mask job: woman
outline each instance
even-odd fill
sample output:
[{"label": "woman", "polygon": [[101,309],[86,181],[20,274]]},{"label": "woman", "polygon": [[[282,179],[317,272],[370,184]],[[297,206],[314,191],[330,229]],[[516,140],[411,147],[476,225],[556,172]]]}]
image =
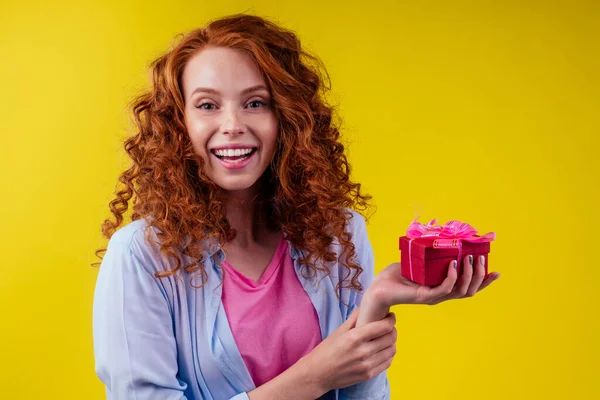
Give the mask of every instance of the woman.
[{"label": "woman", "polygon": [[[313,399],[318,398],[387,399],[390,395],[386,372],[395,354],[396,332],[390,306],[403,303],[431,303],[470,294],[486,286],[480,265],[472,282],[469,275],[452,291],[457,274],[451,267],[445,283],[436,288],[421,287],[399,278],[398,264],[392,264],[374,279],[373,255],[362,215],[352,209],[366,210],[369,200],[349,178],[349,168],[330,109],[323,100],[324,82],[319,74],[318,59],[305,54],[295,34],[257,16],[236,15],[211,22],[207,27],[188,33],[173,49],[153,62],[153,88],[137,99],[133,108],[138,133],[124,144],[134,164],[119,179],[126,186],[109,205],[116,221],[105,220],[102,233],[110,240],[101,264],[94,297],[93,324],[96,372],[105,385],[108,399]],[[134,195],[132,222],[118,229]]]}]

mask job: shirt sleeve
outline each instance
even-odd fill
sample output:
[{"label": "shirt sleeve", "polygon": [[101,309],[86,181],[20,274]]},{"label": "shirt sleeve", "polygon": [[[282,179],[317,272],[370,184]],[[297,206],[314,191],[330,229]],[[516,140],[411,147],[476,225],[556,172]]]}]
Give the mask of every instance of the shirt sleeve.
[{"label": "shirt sleeve", "polygon": [[180,400],[186,399],[184,394],[187,384],[178,378],[177,348],[173,330],[171,312],[165,295],[154,276],[146,270],[138,258],[132,251],[127,241],[115,240],[110,241],[101,265],[96,284],[93,305],[93,329],[95,364],[96,373],[106,387],[106,395],[108,400],[151,399]]},{"label": "shirt sleeve", "polygon": [[[354,309],[360,305],[364,293],[373,281],[374,275],[374,255],[372,246],[369,240],[364,217],[353,210],[353,217],[351,222],[353,239],[358,263],[363,270],[359,278],[363,288],[362,293],[352,289],[349,298],[349,306],[345,320],[349,317]],[[378,375],[367,381],[363,382],[339,390],[339,400],[390,400],[390,391],[389,382],[387,376],[387,369]]]}]

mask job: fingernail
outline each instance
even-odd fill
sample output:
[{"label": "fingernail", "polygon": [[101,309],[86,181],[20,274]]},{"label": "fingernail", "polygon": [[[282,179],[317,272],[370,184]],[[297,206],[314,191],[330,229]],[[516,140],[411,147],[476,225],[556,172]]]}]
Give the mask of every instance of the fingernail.
[{"label": "fingernail", "polygon": [[473,262],[473,256],[471,255],[469,255],[469,262],[472,266]]},{"label": "fingernail", "polygon": [[481,265],[485,265],[485,258],[484,256],[480,256],[480,263]]},{"label": "fingernail", "polygon": [[455,260],[453,261],[452,262],[452,266],[455,270],[457,267],[457,261]]}]

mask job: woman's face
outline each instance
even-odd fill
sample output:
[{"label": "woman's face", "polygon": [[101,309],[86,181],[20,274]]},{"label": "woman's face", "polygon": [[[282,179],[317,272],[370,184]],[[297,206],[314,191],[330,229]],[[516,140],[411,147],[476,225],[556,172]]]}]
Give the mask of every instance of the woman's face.
[{"label": "woman's face", "polygon": [[261,72],[255,62],[247,55],[237,50],[221,47],[207,47],[196,54],[187,62],[182,75],[183,92],[185,104],[185,124],[196,153],[203,157],[205,163],[204,172],[214,182],[226,191],[236,191],[248,189],[254,185],[272,161],[276,146],[278,122],[271,104],[271,98]]}]

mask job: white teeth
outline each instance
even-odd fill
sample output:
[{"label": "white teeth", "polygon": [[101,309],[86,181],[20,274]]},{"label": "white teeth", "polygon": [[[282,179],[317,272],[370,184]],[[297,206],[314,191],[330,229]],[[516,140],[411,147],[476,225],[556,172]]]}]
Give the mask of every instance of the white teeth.
[{"label": "white teeth", "polygon": [[252,148],[246,148],[244,149],[225,149],[215,150],[214,153],[218,156],[224,156],[229,157],[240,156],[248,154],[252,152]]}]

